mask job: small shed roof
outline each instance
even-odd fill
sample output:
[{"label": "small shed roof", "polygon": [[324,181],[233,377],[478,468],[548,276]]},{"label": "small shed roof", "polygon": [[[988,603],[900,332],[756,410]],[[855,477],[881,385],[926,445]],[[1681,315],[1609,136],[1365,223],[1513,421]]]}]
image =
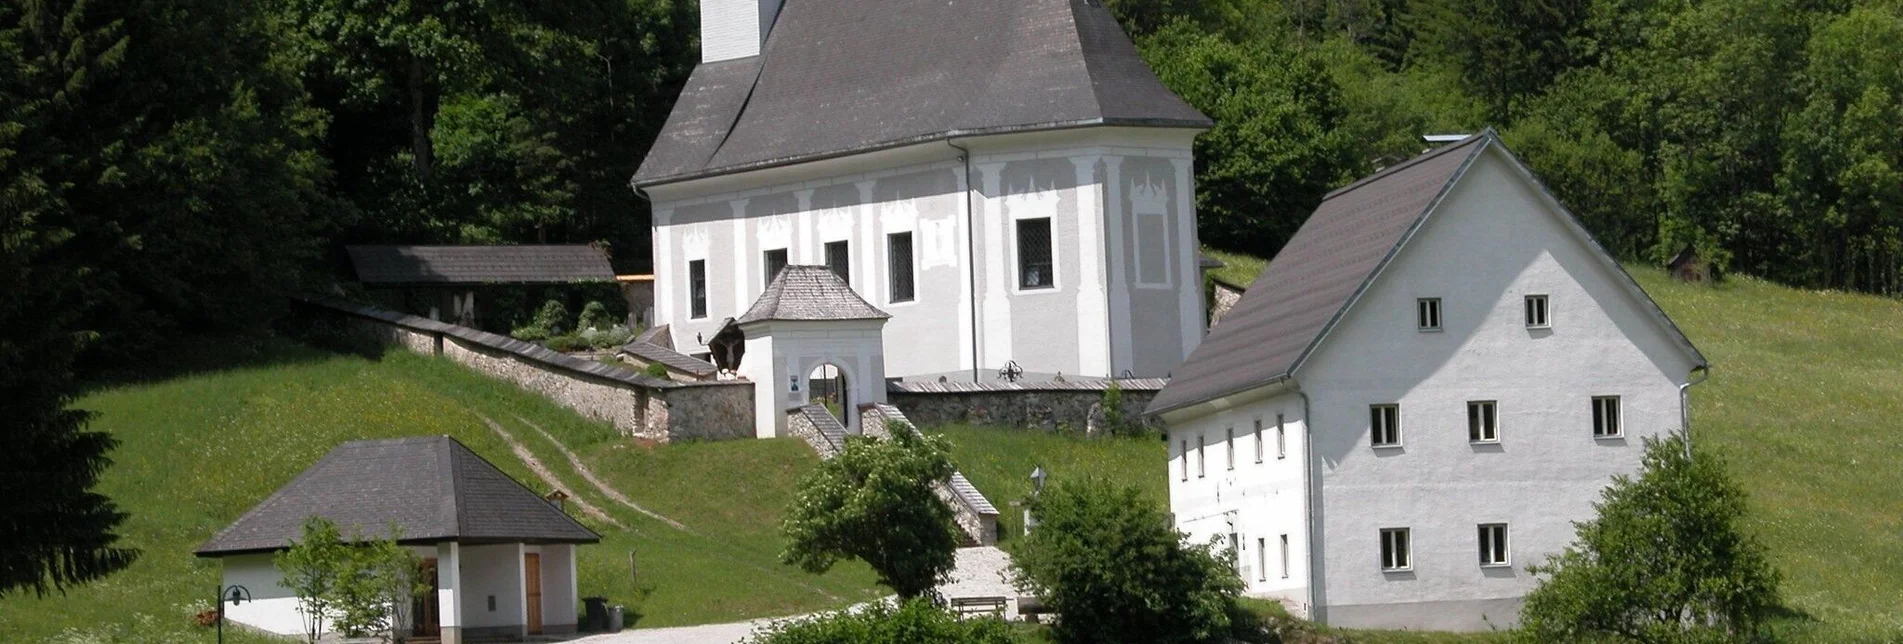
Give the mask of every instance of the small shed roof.
[{"label": "small shed roof", "polygon": [[816,321],[889,319],[889,314],[869,304],[829,267],[793,265],[783,268],[747,312],[737,319],[738,323],[772,320]]},{"label": "small shed roof", "polygon": [[363,245],[346,247],[358,279],[365,284],[392,285],[520,284],[566,283],[617,280],[604,251],[591,245],[569,245],[458,245],[436,246],[408,245]]},{"label": "small shed roof", "polygon": [[443,435],[343,443],[195,550],[199,556],[217,556],[282,549],[301,536],[303,523],[312,515],[336,522],[346,536],[359,531],[368,538],[387,538],[389,525],[398,527],[403,543],[457,542],[466,543],[596,543],[600,537],[454,439]]}]

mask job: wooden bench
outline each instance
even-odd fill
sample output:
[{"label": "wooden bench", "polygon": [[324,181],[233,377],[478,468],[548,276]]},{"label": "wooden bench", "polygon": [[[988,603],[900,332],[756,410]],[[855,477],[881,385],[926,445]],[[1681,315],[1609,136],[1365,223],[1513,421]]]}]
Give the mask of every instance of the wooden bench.
[{"label": "wooden bench", "polygon": [[1007,598],[1002,596],[989,596],[985,597],[962,597],[950,599],[950,606],[955,613],[961,617],[973,615],[990,615],[1002,618],[1006,614]]}]

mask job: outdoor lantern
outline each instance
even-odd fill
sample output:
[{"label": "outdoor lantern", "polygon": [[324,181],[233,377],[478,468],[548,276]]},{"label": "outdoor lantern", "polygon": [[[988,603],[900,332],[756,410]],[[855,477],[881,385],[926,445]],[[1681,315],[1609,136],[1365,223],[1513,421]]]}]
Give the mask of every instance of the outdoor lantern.
[{"label": "outdoor lantern", "polygon": [[251,595],[247,588],[241,585],[233,585],[220,589],[217,610],[217,641],[222,644],[223,640],[224,608],[226,601],[235,606],[246,600],[251,599]]}]

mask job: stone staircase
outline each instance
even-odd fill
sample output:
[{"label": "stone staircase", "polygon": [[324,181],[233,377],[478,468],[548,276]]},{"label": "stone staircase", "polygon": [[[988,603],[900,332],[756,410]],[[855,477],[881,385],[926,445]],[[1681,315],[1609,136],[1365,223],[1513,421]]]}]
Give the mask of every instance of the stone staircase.
[{"label": "stone staircase", "polygon": [[842,451],[844,447],[847,430],[840,421],[821,405],[809,404],[788,411],[788,426],[790,433],[805,440],[823,459],[828,459]]}]

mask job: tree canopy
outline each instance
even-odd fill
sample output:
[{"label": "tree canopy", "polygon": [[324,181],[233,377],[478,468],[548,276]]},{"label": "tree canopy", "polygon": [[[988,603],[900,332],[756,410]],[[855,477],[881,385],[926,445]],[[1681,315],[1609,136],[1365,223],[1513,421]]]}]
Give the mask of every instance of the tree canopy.
[{"label": "tree canopy", "polygon": [[935,495],[933,483],[948,483],[954,470],[947,441],[941,436],[924,434],[906,426],[893,427],[891,438],[852,437],[839,454],[824,462],[801,480],[796,497],[788,509],[781,528],[788,541],[782,556],[784,562],[817,574],[829,570],[838,560],[850,558],[865,561],[902,600],[927,596],[953,568],[959,539],[950,508]]}]

